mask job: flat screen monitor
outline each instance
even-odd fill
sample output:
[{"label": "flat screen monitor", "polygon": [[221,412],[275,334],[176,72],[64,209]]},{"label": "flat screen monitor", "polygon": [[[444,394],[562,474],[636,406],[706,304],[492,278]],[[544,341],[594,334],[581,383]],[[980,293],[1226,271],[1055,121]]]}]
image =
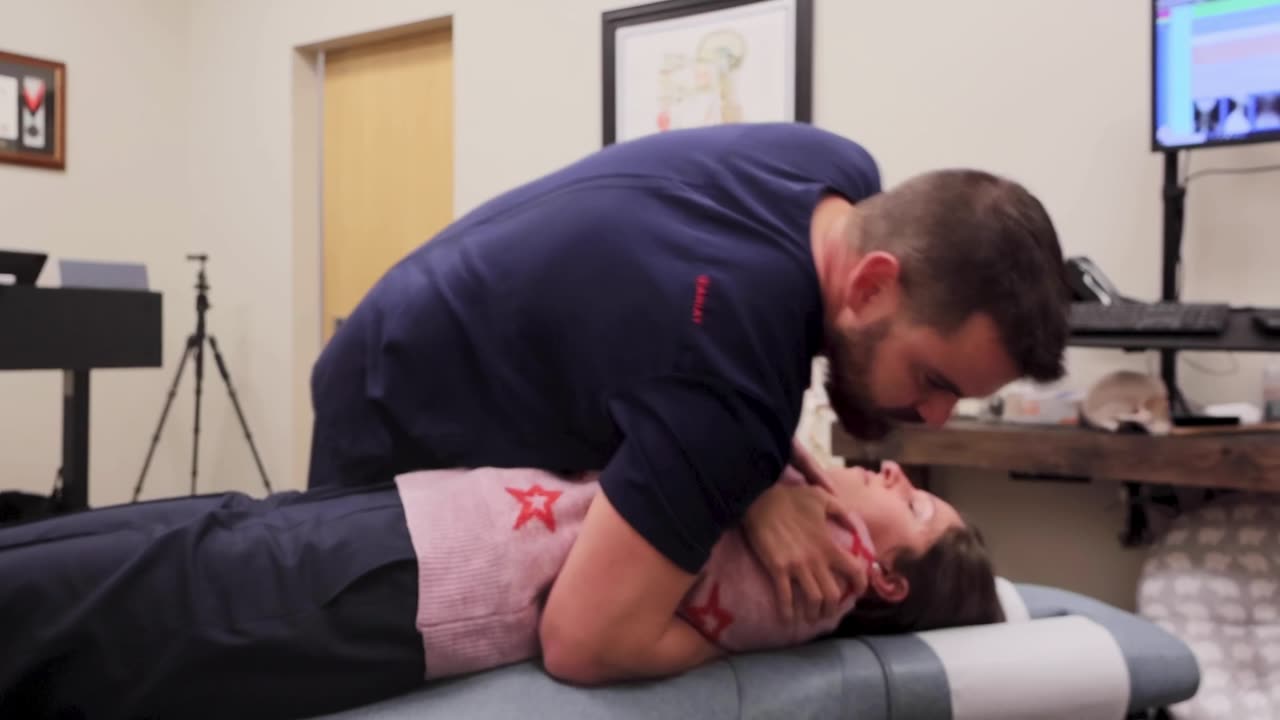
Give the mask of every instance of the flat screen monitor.
[{"label": "flat screen monitor", "polygon": [[1266,141],[1280,141],[1280,0],[1152,0],[1152,149],[1162,151]]},{"label": "flat screen monitor", "polygon": [[47,253],[5,250],[0,250],[0,285],[34,285],[38,278],[47,260]]}]

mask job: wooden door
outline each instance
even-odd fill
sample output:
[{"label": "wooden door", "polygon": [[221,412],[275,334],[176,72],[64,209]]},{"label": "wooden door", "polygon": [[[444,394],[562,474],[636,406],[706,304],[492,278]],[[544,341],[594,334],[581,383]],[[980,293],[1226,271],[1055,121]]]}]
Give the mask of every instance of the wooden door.
[{"label": "wooden door", "polygon": [[394,263],[448,224],[453,218],[453,72],[451,30],[447,28],[326,52],[324,64],[323,115],[323,340],[328,341],[338,323],[347,316],[374,283]]}]

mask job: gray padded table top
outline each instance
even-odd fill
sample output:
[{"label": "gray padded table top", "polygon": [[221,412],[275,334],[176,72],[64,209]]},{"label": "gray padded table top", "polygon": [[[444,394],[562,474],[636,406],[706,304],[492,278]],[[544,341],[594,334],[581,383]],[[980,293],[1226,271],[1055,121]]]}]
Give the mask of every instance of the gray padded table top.
[{"label": "gray padded table top", "polygon": [[535,663],[525,663],[435,684],[418,692],[360,709],[328,716],[328,720],[384,720],[537,717],[737,720],[741,718],[792,720],[815,720],[844,717],[889,718],[880,666],[870,649],[858,643],[815,643],[788,652],[737,656],[667,680],[613,685],[599,688],[579,688],[553,681]]},{"label": "gray padded table top", "polygon": [[693,717],[715,720],[734,718],[794,720],[843,717],[852,720],[990,720],[1006,717],[1104,717],[1113,720],[1124,712],[1165,706],[1194,696],[1200,679],[1195,659],[1183,643],[1145,619],[1077,594],[1036,585],[1017,585],[1029,618],[992,626],[943,630],[927,633],[820,641],[788,650],[734,656],[672,679],[582,689],[554,681],[533,661],[429,685],[420,691],[366,707],[328,716],[325,720],[416,720],[524,717],[658,719]]}]

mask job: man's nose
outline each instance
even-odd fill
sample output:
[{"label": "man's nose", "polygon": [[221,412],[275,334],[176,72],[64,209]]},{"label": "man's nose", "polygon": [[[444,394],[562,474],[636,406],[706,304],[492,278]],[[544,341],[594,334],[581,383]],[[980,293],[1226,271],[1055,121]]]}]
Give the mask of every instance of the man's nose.
[{"label": "man's nose", "polygon": [[928,398],[917,406],[917,411],[926,424],[932,426],[943,426],[951,416],[957,401],[955,397],[948,394],[937,394]]}]

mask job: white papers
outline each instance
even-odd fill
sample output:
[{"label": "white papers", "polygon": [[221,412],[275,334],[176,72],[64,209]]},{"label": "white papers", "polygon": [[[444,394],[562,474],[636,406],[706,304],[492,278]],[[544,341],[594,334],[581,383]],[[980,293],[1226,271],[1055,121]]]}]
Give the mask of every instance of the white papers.
[{"label": "white papers", "polygon": [[17,77],[0,75],[0,141],[16,141],[19,137],[19,89]]}]

